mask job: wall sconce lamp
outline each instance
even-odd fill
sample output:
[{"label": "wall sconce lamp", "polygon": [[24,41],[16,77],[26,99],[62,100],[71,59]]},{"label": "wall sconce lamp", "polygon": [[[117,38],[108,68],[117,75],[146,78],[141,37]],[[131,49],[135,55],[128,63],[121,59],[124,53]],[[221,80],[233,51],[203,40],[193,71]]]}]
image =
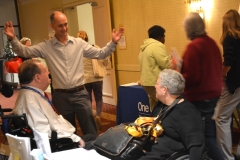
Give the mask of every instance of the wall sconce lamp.
[{"label": "wall sconce lamp", "polygon": [[186,4],[190,4],[196,2],[200,2],[202,0],[185,0],[184,3]]},{"label": "wall sconce lamp", "polygon": [[200,13],[199,14],[202,18],[203,20],[204,18],[204,10],[203,10],[201,2],[203,0],[185,0],[184,3],[188,5],[191,12],[192,11]]},{"label": "wall sconce lamp", "polygon": [[198,12],[202,19],[204,19],[204,12],[201,6],[195,11]]}]

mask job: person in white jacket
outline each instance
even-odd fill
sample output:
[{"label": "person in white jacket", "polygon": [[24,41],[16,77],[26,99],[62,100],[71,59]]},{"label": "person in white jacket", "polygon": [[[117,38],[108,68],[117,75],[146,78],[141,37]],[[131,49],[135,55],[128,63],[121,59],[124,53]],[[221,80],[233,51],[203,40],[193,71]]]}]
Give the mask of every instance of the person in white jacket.
[{"label": "person in white jacket", "polygon": [[40,132],[48,133],[49,139],[51,139],[52,131],[57,131],[57,138],[71,138],[75,142],[79,142],[79,147],[85,147],[84,137],[88,141],[95,139],[95,135],[85,135],[81,137],[73,133],[77,130],[65,119],[62,117],[52,104],[51,100],[48,97],[44,91],[46,90],[50,83],[49,72],[45,66],[39,60],[33,59],[34,60],[30,60],[24,61],[19,68],[18,73],[19,81],[21,85],[21,89],[17,98],[14,109],[13,108],[13,113],[19,115],[25,113],[27,117],[28,121],[30,127]]}]

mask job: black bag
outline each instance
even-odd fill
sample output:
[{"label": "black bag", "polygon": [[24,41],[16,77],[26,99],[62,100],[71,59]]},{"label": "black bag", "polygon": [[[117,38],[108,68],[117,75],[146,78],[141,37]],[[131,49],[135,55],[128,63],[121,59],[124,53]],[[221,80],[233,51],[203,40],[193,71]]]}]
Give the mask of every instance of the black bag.
[{"label": "black bag", "polygon": [[[135,157],[144,152],[143,148],[146,143],[150,140],[150,133],[159,121],[163,119],[165,114],[176,104],[178,103],[178,102],[181,98],[179,97],[169,106],[167,110],[164,111],[164,113],[160,113],[158,117],[155,119],[151,128],[144,128],[148,133],[139,138],[136,138],[130,135],[125,129],[126,125],[125,124],[121,124],[117,126],[113,127],[109,129],[105,132],[98,136],[96,140],[92,143],[95,148],[96,146],[96,151],[100,154],[109,158],[113,160],[131,160],[135,159]],[[133,123],[132,125],[137,125]],[[127,124],[130,125],[132,124]]]},{"label": "black bag", "polygon": [[61,151],[72,149],[78,148],[78,142],[73,142],[71,138],[63,138],[57,139],[57,133],[56,131],[52,131],[51,134],[51,139],[49,140],[51,149],[52,152],[56,152]]},{"label": "black bag", "polygon": [[124,124],[120,124],[120,125],[113,127],[109,129],[105,132],[97,137],[97,139],[93,142],[93,146],[96,147],[97,151],[101,154],[109,158],[114,159],[124,159],[126,160],[131,159],[137,155],[143,152],[143,145],[147,142],[149,138],[148,136],[144,136],[140,138],[135,138],[128,134],[125,129],[126,125]]},{"label": "black bag", "polygon": [[48,141],[50,142],[51,151],[54,152],[62,151],[76,148],[80,148],[78,146],[78,142],[73,142],[72,139],[68,138],[62,138],[53,140]]}]

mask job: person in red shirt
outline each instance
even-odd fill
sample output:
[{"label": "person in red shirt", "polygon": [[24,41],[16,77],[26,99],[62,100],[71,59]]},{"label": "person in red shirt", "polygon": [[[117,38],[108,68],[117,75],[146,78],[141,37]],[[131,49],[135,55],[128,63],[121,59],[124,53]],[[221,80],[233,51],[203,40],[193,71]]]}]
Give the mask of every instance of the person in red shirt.
[{"label": "person in red shirt", "polygon": [[194,13],[192,12],[187,15],[184,20],[184,28],[188,39],[192,40],[187,46],[184,53],[183,58],[183,62],[181,72],[186,81],[185,85],[184,95],[186,99],[195,105],[201,113],[201,114],[205,119],[205,134],[206,146],[209,150],[207,155],[214,160],[222,160],[223,158],[221,150],[220,150],[216,140],[216,127],[215,122],[212,118],[216,104],[219,98],[221,93],[222,83],[222,63],[221,54],[219,49],[216,43],[213,39],[208,36],[205,30],[205,25],[203,20],[198,13]]}]

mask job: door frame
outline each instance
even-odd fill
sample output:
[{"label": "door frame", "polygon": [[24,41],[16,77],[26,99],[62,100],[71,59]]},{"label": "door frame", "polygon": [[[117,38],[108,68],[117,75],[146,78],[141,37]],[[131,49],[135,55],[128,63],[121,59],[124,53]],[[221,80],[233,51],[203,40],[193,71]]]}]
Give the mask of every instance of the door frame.
[{"label": "door frame", "polygon": [[[76,2],[69,4],[63,4],[63,12],[79,5],[85,4],[87,3],[91,3],[92,7],[93,17],[94,30],[95,38],[95,42],[98,46],[103,47],[111,40],[112,36],[111,16],[110,13],[110,5],[109,0],[97,0],[93,2],[92,2],[88,0],[84,0]],[[107,70],[107,75],[103,80],[103,102],[109,104],[116,106],[117,104],[117,91],[116,82],[115,65],[114,54],[111,54],[111,63],[108,65]],[[105,26],[103,27],[98,27],[100,26]],[[71,24],[68,26],[72,26]],[[73,32],[76,33],[78,32]]]}]

